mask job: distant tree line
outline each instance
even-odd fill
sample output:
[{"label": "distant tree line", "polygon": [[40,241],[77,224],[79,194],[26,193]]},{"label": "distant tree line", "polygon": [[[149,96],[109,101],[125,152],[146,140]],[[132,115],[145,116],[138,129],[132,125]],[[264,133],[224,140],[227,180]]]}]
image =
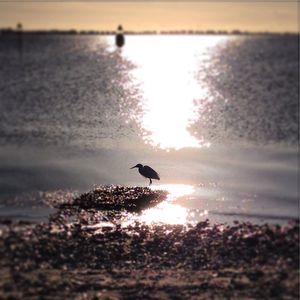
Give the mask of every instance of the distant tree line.
[{"label": "distant tree line", "polygon": [[[157,34],[166,35],[226,35],[255,35],[260,34],[258,35],[271,34],[279,34],[277,33],[267,31],[263,32],[253,32],[237,30],[228,31],[222,30],[207,30],[203,31],[197,30],[165,30],[161,31],[149,30],[144,31],[124,31],[124,35],[148,35],[146,34],[153,35]],[[0,35],[10,35],[19,34],[21,30],[23,34],[40,35],[112,35],[116,34],[116,31],[108,31],[86,30],[77,30],[73,29],[67,30],[26,30],[18,29],[6,28],[2,28],[0,31]],[[292,34],[287,32],[285,34]]]}]

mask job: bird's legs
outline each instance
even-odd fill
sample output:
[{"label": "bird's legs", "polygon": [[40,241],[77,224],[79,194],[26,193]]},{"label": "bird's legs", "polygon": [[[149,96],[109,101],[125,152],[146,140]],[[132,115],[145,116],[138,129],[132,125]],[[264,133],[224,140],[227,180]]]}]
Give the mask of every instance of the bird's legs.
[{"label": "bird's legs", "polygon": [[149,187],[152,183],[152,181],[150,177],[149,179],[150,180]]}]

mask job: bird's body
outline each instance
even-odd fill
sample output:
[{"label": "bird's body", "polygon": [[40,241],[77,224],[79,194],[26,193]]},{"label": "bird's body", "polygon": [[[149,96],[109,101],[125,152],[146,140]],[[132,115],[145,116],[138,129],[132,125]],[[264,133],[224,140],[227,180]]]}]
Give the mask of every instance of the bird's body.
[{"label": "bird's body", "polygon": [[138,168],[140,174],[145,177],[148,178],[149,178],[150,182],[149,186],[150,185],[152,184],[152,179],[160,180],[160,177],[158,173],[150,167],[146,165],[144,166],[141,164],[137,164],[137,165],[131,168],[131,169],[136,168]]}]

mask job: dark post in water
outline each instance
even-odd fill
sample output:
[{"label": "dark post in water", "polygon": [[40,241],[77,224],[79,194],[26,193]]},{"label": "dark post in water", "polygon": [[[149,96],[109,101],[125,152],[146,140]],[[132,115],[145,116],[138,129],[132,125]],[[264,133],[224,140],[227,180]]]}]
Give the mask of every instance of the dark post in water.
[{"label": "dark post in water", "polygon": [[23,49],[23,27],[21,23],[18,23],[17,25],[18,45],[19,56],[21,61],[22,61]]},{"label": "dark post in water", "polygon": [[125,43],[125,38],[123,33],[123,29],[122,25],[119,25],[117,29],[116,40],[116,44],[118,47],[122,47]]}]

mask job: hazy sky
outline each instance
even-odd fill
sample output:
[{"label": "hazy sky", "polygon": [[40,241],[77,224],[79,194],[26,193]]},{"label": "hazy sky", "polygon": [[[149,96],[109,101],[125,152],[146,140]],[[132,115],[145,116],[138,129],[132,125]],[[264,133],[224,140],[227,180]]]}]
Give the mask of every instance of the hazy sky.
[{"label": "hazy sky", "polygon": [[14,27],[17,22],[22,22],[25,29],[80,29],[111,30],[116,28],[120,23],[128,30],[141,30],[192,29],[205,30],[209,29],[220,30],[231,30],[236,29],[252,31],[271,31],[282,32],[287,31],[298,32],[298,6],[297,1],[247,1],[243,0],[227,1],[202,1],[186,2],[182,1],[172,2],[152,2],[147,0],[132,2],[108,2],[103,1],[95,2],[58,2],[36,1],[28,2],[20,1],[0,2],[0,27]]}]

